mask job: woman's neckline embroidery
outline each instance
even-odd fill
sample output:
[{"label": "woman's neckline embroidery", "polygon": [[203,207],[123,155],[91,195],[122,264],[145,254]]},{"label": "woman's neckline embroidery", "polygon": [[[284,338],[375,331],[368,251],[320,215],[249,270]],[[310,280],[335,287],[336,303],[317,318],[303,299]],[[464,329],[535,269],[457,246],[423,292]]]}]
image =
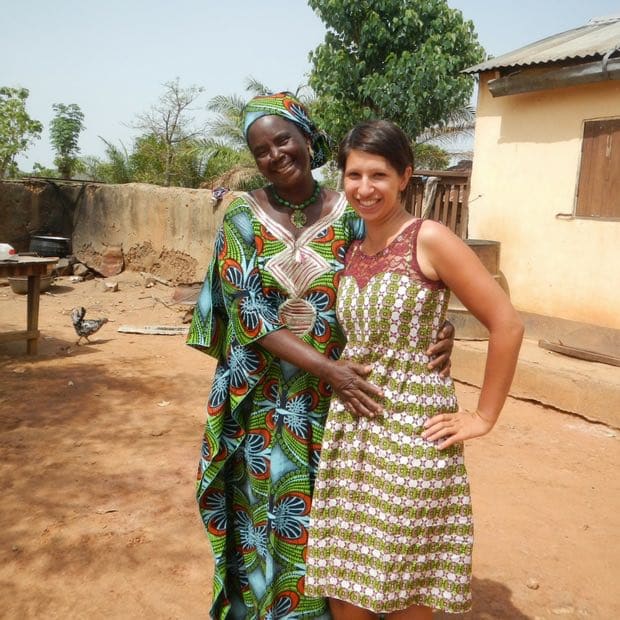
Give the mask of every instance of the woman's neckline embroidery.
[{"label": "woman's neckline embroidery", "polygon": [[375,259],[387,254],[394,244],[403,240],[405,235],[409,234],[412,228],[422,220],[415,218],[402,230],[390,242],[386,247],[374,253],[370,254],[365,252],[362,247],[363,240],[360,240],[357,244],[357,249],[360,255],[364,258],[371,259]]},{"label": "woman's neckline embroidery", "polygon": [[341,216],[345,209],[347,204],[345,196],[341,193],[332,208],[314,223],[303,231],[300,236],[296,238],[287,228],[269,215],[256,199],[248,193],[244,197],[255,216],[259,221],[269,232],[289,246],[300,247],[306,244],[313,239],[323,230],[336,221]]}]

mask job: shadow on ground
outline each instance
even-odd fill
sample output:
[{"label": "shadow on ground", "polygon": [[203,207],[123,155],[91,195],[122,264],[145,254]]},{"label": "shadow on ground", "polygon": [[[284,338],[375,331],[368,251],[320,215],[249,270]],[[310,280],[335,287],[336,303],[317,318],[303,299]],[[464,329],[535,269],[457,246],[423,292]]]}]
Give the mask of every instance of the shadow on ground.
[{"label": "shadow on ground", "polygon": [[471,612],[464,614],[453,614],[435,613],[434,620],[532,620],[532,616],[527,615],[519,610],[512,602],[512,592],[508,587],[501,583],[492,580],[473,577],[472,584],[473,605]]}]

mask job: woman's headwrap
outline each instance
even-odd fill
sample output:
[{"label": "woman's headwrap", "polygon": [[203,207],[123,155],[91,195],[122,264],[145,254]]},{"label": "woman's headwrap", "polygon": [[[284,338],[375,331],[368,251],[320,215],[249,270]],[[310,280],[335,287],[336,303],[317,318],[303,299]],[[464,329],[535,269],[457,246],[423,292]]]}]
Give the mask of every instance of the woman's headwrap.
[{"label": "woman's headwrap", "polygon": [[330,142],[328,135],[319,130],[309,116],[306,108],[291,92],[280,92],[276,94],[257,96],[250,100],[244,109],[243,119],[244,127],[244,135],[247,141],[249,128],[255,121],[264,116],[273,115],[279,116],[294,123],[311,141],[311,169],[319,167],[326,163],[331,153]]}]

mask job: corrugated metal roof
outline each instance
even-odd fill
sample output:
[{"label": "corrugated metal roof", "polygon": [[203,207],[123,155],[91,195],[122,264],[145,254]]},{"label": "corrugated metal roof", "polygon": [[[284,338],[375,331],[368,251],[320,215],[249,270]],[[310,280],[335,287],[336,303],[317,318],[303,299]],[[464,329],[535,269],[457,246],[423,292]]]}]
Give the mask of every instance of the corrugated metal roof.
[{"label": "corrugated metal roof", "polygon": [[463,70],[468,73],[475,73],[499,68],[524,66],[554,62],[571,59],[601,57],[611,51],[620,48],[620,13],[609,17],[592,19],[584,26],[554,35]]}]

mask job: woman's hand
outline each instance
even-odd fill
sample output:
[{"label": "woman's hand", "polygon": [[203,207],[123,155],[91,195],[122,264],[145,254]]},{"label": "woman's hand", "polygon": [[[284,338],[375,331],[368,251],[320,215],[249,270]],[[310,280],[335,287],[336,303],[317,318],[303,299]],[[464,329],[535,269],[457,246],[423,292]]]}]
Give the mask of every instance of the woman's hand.
[{"label": "woman's hand", "polygon": [[491,421],[487,420],[477,411],[472,412],[470,411],[462,410],[455,413],[438,414],[426,421],[424,425],[425,430],[422,433],[422,437],[430,441],[443,440],[437,447],[440,449],[444,449],[458,442],[462,442],[468,439],[482,436],[488,433],[494,426],[495,420]]},{"label": "woman's hand", "polygon": [[333,390],[347,410],[354,415],[372,418],[382,413],[382,406],[375,400],[383,396],[381,389],[366,380],[373,367],[339,359],[339,361],[330,362],[323,377],[331,384]]},{"label": "woman's hand", "polygon": [[455,329],[452,323],[446,320],[443,325],[437,336],[437,341],[428,348],[426,353],[431,359],[428,365],[429,370],[439,370],[442,377],[446,377],[450,376],[451,360],[451,355],[454,344]]}]

